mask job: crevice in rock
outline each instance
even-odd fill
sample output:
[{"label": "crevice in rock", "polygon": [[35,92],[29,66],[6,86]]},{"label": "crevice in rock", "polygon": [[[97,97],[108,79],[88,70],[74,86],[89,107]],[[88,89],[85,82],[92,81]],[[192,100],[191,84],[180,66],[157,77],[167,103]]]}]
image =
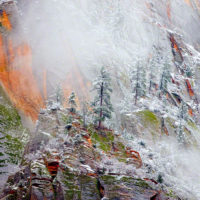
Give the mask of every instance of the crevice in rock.
[{"label": "crevice in rock", "polygon": [[100,182],[98,178],[97,180],[97,188],[99,192],[101,198],[103,198],[105,194],[105,192],[104,188]]},{"label": "crevice in rock", "polygon": [[153,195],[150,199],[151,200],[159,200],[159,197],[158,199],[159,194],[157,194]]},{"label": "crevice in rock", "polygon": [[53,180],[56,176],[58,171],[59,163],[60,162],[55,161],[47,163],[47,168],[52,177]]}]

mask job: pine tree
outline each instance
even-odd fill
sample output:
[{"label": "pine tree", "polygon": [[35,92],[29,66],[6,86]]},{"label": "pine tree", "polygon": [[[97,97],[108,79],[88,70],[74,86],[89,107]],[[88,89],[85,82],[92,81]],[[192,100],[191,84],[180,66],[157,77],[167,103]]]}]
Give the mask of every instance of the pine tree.
[{"label": "pine tree", "polygon": [[150,59],[149,68],[149,94],[153,93],[152,92],[152,88],[156,89],[157,91],[157,86],[159,81],[160,73],[160,69],[163,61],[163,57],[159,48],[154,46],[153,45],[153,49],[152,58]]},{"label": "pine tree", "polygon": [[188,65],[186,65],[185,72],[186,76],[190,78],[193,76],[192,68]]},{"label": "pine tree", "polygon": [[137,62],[137,67],[132,70],[131,75],[131,82],[132,92],[134,93],[135,105],[137,104],[138,98],[143,97],[146,95],[146,75],[145,68],[141,65],[138,63]]},{"label": "pine tree", "polygon": [[89,116],[89,106],[88,102],[85,101],[81,103],[81,112],[83,120],[83,126],[86,127],[87,123],[86,124],[87,119],[86,121],[88,114]]},{"label": "pine tree", "polygon": [[159,94],[159,98],[162,92],[164,95],[167,91],[168,84],[170,81],[171,76],[170,73],[170,66],[166,63],[163,68],[163,70],[160,81],[160,84],[159,91],[160,89]]},{"label": "pine tree", "polygon": [[151,93],[154,82],[155,84],[156,74],[157,66],[156,65],[156,61],[153,57],[153,59],[151,59],[149,69],[150,72],[149,77],[149,95]]},{"label": "pine tree", "polygon": [[147,84],[146,73],[146,69],[143,65],[141,68],[141,78],[140,83],[141,85],[140,96],[143,97],[146,95]]},{"label": "pine tree", "polygon": [[55,96],[57,104],[58,104],[62,105],[63,101],[63,93],[61,88],[59,84],[58,86],[57,84],[56,90],[55,94],[56,92]]},{"label": "pine tree", "polygon": [[97,93],[97,94],[94,99],[94,101],[90,104],[92,105],[95,116],[94,121],[96,123],[98,123],[98,127],[100,130],[103,121],[107,118],[109,119],[111,118],[111,114],[113,110],[113,108],[110,99],[110,93],[112,92],[111,85],[111,79],[109,74],[105,69],[103,66],[100,71],[100,73],[97,78],[93,83],[93,91],[94,89]]},{"label": "pine tree", "polygon": [[74,92],[73,91],[69,97],[68,102],[68,103],[70,107],[69,109],[71,113],[76,113],[76,107],[77,107],[75,99],[76,99],[76,96]]},{"label": "pine tree", "polygon": [[177,134],[178,134],[178,139],[180,142],[184,142],[184,129],[183,131],[184,127],[184,121],[188,119],[188,113],[187,115],[188,109],[188,108],[185,102],[182,101],[182,102],[179,108],[178,114],[178,118],[179,122]]}]

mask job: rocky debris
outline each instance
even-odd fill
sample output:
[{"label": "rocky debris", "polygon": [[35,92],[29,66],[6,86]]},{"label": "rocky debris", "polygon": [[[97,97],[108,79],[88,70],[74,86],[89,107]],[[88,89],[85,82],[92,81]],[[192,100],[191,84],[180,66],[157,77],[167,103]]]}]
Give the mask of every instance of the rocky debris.
[{"label": "rocky debris", "polygon": [[[40,200],[46,199],[67,200],[80,200],[117,199],[122,200],[169,199],[166,193],[159,191],[158,185],[151,181],[147,180],[134,177],[137,171],[142,165],[142,160],[139,153],[131,148],[125,145],[120,137],[115,136],[111,129],[96,130],[93,125],[88,126],[87,128],[83,127],[81,118],[77,115],[72,115],[64,110],[46,110],[40,114],[38,126],[35,133],[35,137],[30,142],[27,147],[20,171],[9,177],[0,197],[1,200],[6,199],[18,199],[23,200],[27,199]],[[66,122],[70,117],[72,120],[72,126],[70,130],[65,129]],[[55,127],[57,127],[57,131],[55,135]]]}]

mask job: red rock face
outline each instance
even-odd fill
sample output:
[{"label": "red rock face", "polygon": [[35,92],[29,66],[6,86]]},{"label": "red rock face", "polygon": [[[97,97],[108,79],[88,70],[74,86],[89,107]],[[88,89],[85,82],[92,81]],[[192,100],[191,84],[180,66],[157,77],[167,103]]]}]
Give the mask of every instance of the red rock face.
[{"label": "red rock face", "polygon": [[140,168],[142,165],[142,160],[139,153],[138,152],[128,148],[126,151],[127,157],[134,159],[133,160],[134,163],[135,161],[137,168]]},{"label": "red rock face", "polygon": [[191,85],[189,80],[187,78],[185,81],[188,91],[188,92],[191,98],[192,97],[194,96],[194,92]]},{"label": "red rock face", "polygon": [[[15,46],[16,41],[12,35],[13,28],[12,27],[10,18],[15,9],[14,3],[11,2],[3,4],[2,9],[0,13],[0,21],[2,28],[0,32],[0,81],[2,86],[13,103],[17,108],[21,110],[34,121],[37,119],[40,108],[44,107],[44,103],[42,95],[40,91],[32,70],[32,54],[30,46],[25,41]],[[9,15],[7,12],[8,9]]]},{"label": "red rock face", "polygon": [[58,170],[59,166],[59,162],[55,161],[51,161],[53,162],[48,162],[47,164],[47,168],[53,178],[57,175]]},{"label": "red rock face", "polygon": [[178,44],[175,39],[173,34],[171,34],[170,33],[169,38],[171,42],[172,52],[176,61],[181,62],[183,61],[183,57],[180,49]]},{"label": "red rock face", "polygon": [[[2,33],[0,29],[0,80],[1,84],[9,97],[13,103],[19,110],[23,111],[25,115],[29,117],[35,122],[38,118],[38,114],[41,108],[45,108],[45,102],[47,99],[49,94],[48,92],[49,82],[48,71],[45,69],[39,69],[40,74],[38,79],[35,74],[35,70],[39,66],[34,66],[33,63],[32,49],[26,41],[22,41],[21,43],[16,45],[17,41],[16,37],[12,37],[16,27],[12,28],[12,23],[17,21],[12,19],[17,18],[15,10],[17,9],[14,3],[12,4],[5,3],[0,10],[0,23],[2,27]],[[84,77],[75,63],[74,63],[72,68],[61,85],[66,100],[70,94],[73,90],[78,93],[77,100],[79,106],[79,96],[85,97],[87,100],[90,94],[88,93],[90,84]],[[76,77],[76,81],[74,81],[74,77]],[[9,14],[6,13],[8,9]]]},{"label": "red rock face", "polygon": [[11,31],[12,27],[8,16],[5,10],[1,10],[0,19],[1,26],[2,26],[8,30],[9,31]]},{"label": "red rock face", "polygon": [[40,108],[44,107],[44,104],[42,96],[40,92],[32,71],[32,67],[31,50],[27,44],[22,44],[14,48],[12,44],[12,40],[8,37],[4,37],[0,34],[0,47],[1,51],[0,60],[1,65],[0,76],[0,80],[3,87],[13,103],[18,109],[23,110],[25,114],[29,116],[35,121],[37,118]]}]

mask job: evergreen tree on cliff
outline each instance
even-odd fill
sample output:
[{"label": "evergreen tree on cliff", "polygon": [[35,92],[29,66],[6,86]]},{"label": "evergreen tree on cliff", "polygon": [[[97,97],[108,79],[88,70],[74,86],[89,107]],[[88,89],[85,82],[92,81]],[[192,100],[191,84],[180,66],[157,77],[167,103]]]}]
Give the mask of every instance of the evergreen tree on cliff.
[{"label": "evergreen tree on cliff", "polygon": [[102,67],[98,76],[93,83],[93,91],[94,89],[97,93],[97,94],[94,99],[94,100],[91,104],[95,115],[94,120],[95,123],[98,123],[98,127],[100,130],[102,126],[102,122],[105,121],[106,118],[110,119],[111,118],[111,114],[113,110],[113,108],[110,99],[110,93],[112,93],[111,83],[111,79],[109,74],[104,67]]},{"label": "evergreen tree on cliff", "polygon": [[76,107],[77,107],[75,99],[76,99],[76,96],[74,92],[72,92],[68,99],[68,103],[70,107],[69,109],[71,111],[69,112],[76,113]]},{"label": "evergreen tree on cliff", "polygon": [[159,90],[159,97],[161,97],[161,94],[166,94],[166,93],[168,90],[168,83],[169,83],[171,79],[170,70],[170,66],[166,63],[165,62],[163,69],[163,71],[161,75]]},{"label": "evergreen tree on cliff", "polygon": [[56,102],[57,104],[62,105],[64,97],[61,86],[59,85],[57,85],[56,88],[55,94]]},{"label": "evergreen tree on cliff", "polygon": [[144,65],[143,65],[138,62],[136,67],[133,67],[132,71],[131,72],[131,85],[132,91],[134,95],[135,106],[136,104],[137,106],[137,102],[140,97],[144,97],[146,94],[146,73]]},{"label": "evergreen tree on cliff", "polygon": [[183,143],[184,141],[184,121],[187,121],[188,119],[188,107],[186,103],[182,101],[178,111],[178,117],[177,115],[179,123],[179,124],[177,128],[178,128],[177,130],[178,138],[179,142]]},{"label": "evergreen tree on cliff", "polygon": [[154,46],[153,47],[153,53],[152,57],[149,62],[149,94],[152,94],[152,89],[155,88],[156,85],[158,81],[159,73],[160,64],[162,61],[161,62],[161,57],[162,57],[159,50]]}]

